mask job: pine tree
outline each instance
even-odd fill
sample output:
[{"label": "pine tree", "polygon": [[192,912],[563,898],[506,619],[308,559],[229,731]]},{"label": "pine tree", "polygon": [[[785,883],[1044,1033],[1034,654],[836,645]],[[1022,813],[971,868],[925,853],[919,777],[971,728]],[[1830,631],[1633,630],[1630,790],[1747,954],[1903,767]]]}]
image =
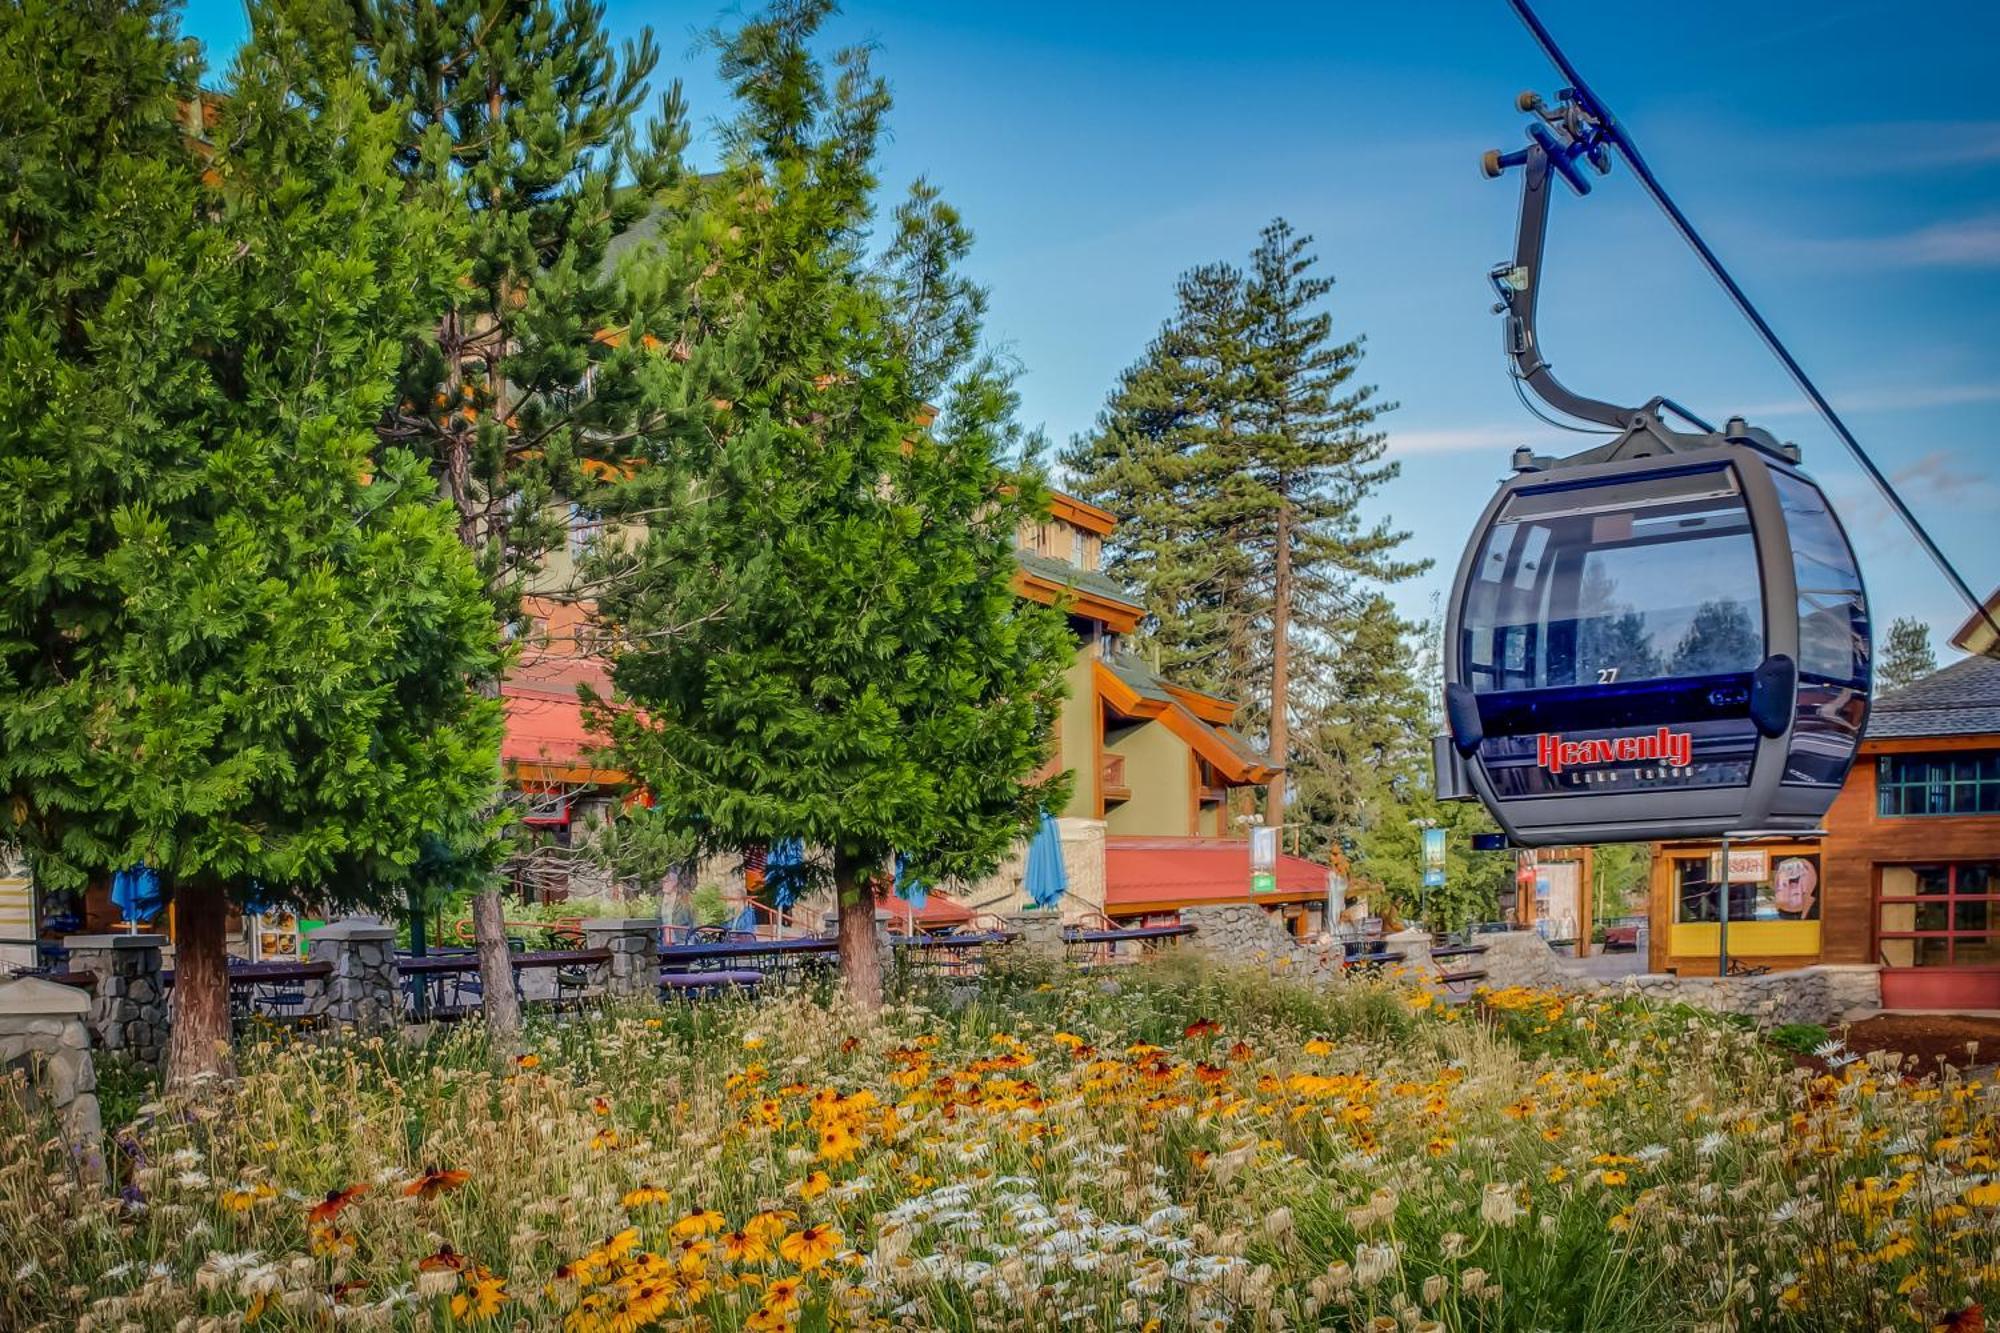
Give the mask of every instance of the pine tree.
[{"label": "pine tree", "polygon": [[[1145,635],[1166,674],[1193,687],[1240,696],[1254,659],[1250,587],[1256,569],[1244,516],[1227,491],[1232,461],[1224,442],[1240,428],[1251,359],[1244,274],[1229,264],[1208,264],[1189,271],[1176,282],[1176,310],[1138,362],[1123,372],[1091,434],[1073,441],[1061,458],[1071,489],[1120,516],[1116,537],[1106,550],[1106,571],[1139,592],[1149,612]],[[1262,726],[1262,701],[1252,696],[1241,722],[1254,730]]]},{"label": "pine tree", "polygon": [[[567,535],[560,500],[588,515],[607,477],[681,427],[665,363],[691,355],[679,329],[685,285],[660,263],[660,234],[687,222],[686,120],[678,83],[661,98],[650,122],[641,121],[657,52],[649,30],[618,51],[605,31],[603,5],[577,0],[350,0],[352,29],[322,39],[328,59],[357,56],[381,105],[401,108],[405,124],[396,159],[411,202],[441,208],[468,280],[452,290],[440,318],[407,346],[398,405],[382,420],[382,440],[423,456],[458,514],[459,539],[477,555],[493,604],[495,642],[520,640],[523,588]],[[510,1050],[520,1026],[497,877],[473,899],[485,1017],[497,1052]],[[580,597],[591,589],[572,585],[555,592]]]},{"label": "pine tree", "polygon": [[[890,99],[861,49],[839,52],[830,75],[813,44],[832,7],[823,0],[794,0],[715,40],[741,111],[728,129],[729,163],[713,183],[698,298],[700,353],[683,365],[685,401],[712,405],[706,429],[671,466],[642,468],[623,488],[622,503],[656,511],[646,542],[628,557],[610,552],[601,612],[627,645],[614,679],[633,710],[606,713],[621,764],[649,783],[660,808],[703,851],[799,837],[836,888],[841,962],[849,996],[866,1013],[881,1002],[873,932],[876,891],[900,852],[923,882],[987,872],[1042,809],[1061,802],[1060,784],[1023,784],[1045,753],[1072,647],[1060,615],[1014,597],[1012,539],[1018,520],[1046,500],[1034,476],[1001,462],[1019,443],[1012,386],[991,360],[966,360],[977,311],[965,295],[914,301],[910,275],[945,293],[967,237],[924,191],[913,197],[886,265],[869,265],[863,251],[876,183],[873,164]],[[941,410],[928,427],[927,395]]]},{"label": "pine tree", "polygon": [[[1316,692],[1296,685],[1331,671],[1350,637],[1378,643],[1382,626],[1366,621],[1370,587],[1412,576],[1425,566],[1394,554],[1408,534],[1361,520],[1362,502],[1398,472],[1373,422],[1386,409],[1372,387],[1353,382],[1363,350],[1360,338],[1337,342],[1325,301],[1334,283],[1315,273],[1310,241],[1279,219],[1264,229],[1247,271],[1209,265],[1182,278],[1176,315],[1115,391],[1093,435],[1074,443],[1064,457],[1074,489],[1121,518],[1111,566],[1140,589],[1168,668],[1188,668],[1188,682],[1242,696],[1245,726],[1263,729],[1270,759],[1282,770],[1267,794],[1268,822],[1291,822],[1286,786],[1294,735],[1310,735],[1323,723],[1307,709]],[[1307,764],[1335,752],[1306,745]]]},{"label": "pine tree", "polygon": [[1877,692],[1889,692],[1909,685],[1937,670],[1936,658],[1930,642],[1929,625],[1916,617],[1900,617],[1892,622],[1876,677]]},{"label": "pine tree", "polygon": [[178,1081],[223,1065],[229,1036],[223,926],[231,896],[322,906],[393,903],[437,848],[470,865],[488,844],[499,713],[469,687],[496,659],[479,579],[420,465],[406,451],[377,451],[371,425],[392,393],[399,349],[448,272],[430,242],[436,220],[405,206],[389,163],[392,123],[370,111],[358,81],[322,78],[284,12],[253,4],[251,38],[219,103],[196,95],[198,71],[158,0],[89,0],[0,11],[0,151],[28,186],[5,195],[7,331],[0,343],[0,503],[11,516],[0,618],[0,835],[27,843],[46,882],[63,887],[140,862],[157,868],[174,904],[177,952],[169,1075]]}]

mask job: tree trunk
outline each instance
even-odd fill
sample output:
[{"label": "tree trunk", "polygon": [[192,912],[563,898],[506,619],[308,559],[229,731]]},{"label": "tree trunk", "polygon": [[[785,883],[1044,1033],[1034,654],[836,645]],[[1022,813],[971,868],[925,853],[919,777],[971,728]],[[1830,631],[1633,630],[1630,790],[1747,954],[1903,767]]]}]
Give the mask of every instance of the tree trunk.
[{"label": "tree trunk", "polygon": [[225,940],[227,901],[222,885],[207,881],[177,885],[174,896],[174,983],[171,997],[167,1079],[169,1086],[184,1086],[199,1075],[233,1073],[230,1045],[229,987]]},{"label": "tree trunk", "polygon": [[1278,516],[1275,550],[1275,573],[1272,607],[1272,689],[1268,730],[1270,763],[1278,769],[1268,787],[1266,824],[1281,829],[1286,821],[1286,766],[1288,759],[1289,624],[1292,592],[1290,508],[1287,504],[1281,506]]},{"label": "tree trunk", "polygon": [[838,912],[838,956],[846,994],[857,1011],[871,1020],[882,1007],[883,979],[875,932],[875,907],[872,878],[875,866],[854,860],[842,853],[835,856],[835,877]]},{"label": "tree trunk", "polygon": [[521,1011],[515,988],[514,973],[506,936],[501,895],[497,887],[482,889],[472,900],[476,947],[482,991],[482,1009],[490,1047],[495,1060],[507,1060],[515,1056],[521,1025]]}]

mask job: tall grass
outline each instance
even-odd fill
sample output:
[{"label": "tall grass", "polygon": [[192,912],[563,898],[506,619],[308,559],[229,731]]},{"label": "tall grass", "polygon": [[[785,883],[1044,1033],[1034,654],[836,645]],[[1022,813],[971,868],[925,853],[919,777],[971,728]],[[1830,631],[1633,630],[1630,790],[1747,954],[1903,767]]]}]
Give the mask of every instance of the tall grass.
[{"label": "tall grass", "polygon": [[871,1027],[822,992],[591,1014],[535,1025],[523,1063],[496,1073],[476,1024],[427,1038],[269,1040],[243,1052],[241,1082],[137,1106],[108,1135],[109,1180],[95,1181],[49,1134],[0,1097],[0,1328],[804,1328],[1398,1330],[1968,1328],[1993,1283],[2000,1163],[1994,1093],[1950,1070],[1918,1077],[1882,1056],[1816,1074],[1733,1025],[1683,1011],[1509,989],[1454,1008],[1393,978],[1320,987],[1173,958],[1106,978],[1017,970],[970,994],[916,987]]}]

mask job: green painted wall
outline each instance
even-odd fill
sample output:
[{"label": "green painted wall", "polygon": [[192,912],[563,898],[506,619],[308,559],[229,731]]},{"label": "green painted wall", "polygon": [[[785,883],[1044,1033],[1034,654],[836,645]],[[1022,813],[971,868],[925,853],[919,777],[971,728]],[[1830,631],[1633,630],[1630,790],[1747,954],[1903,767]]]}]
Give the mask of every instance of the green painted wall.
[{"label": "green painted wall", "polygon": [[1111,836],[1186,836],[1190,833],[1189,816],[1192,793],[1188,746],[1158,722],[1148,722],[1116,738],[1107,735],[1106,751],[1125,755],[1127,782],[1133,794],[1131,799],[1106,811],[1106,833]]}]

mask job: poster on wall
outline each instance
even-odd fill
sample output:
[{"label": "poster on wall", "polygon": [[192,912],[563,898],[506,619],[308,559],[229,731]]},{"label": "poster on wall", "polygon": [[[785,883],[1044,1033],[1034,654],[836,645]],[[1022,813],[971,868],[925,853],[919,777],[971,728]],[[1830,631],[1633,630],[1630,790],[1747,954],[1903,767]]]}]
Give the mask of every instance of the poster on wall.
[{"label": "poster on wall", "polygon": [[1771,877],[1773,905],[1779,919],[1798,920],[1818,920],[1819,914],[1817,866],[1811,857],[1788,857],[1780,860],[1774,868]]}]

